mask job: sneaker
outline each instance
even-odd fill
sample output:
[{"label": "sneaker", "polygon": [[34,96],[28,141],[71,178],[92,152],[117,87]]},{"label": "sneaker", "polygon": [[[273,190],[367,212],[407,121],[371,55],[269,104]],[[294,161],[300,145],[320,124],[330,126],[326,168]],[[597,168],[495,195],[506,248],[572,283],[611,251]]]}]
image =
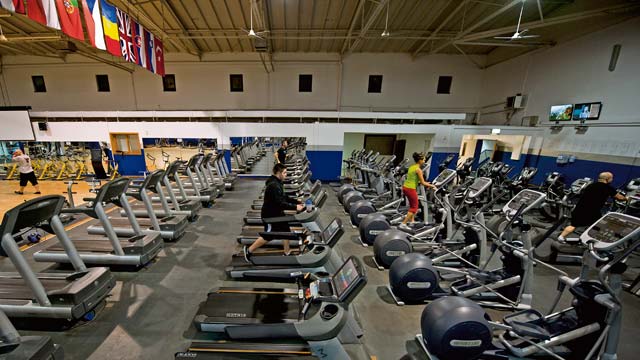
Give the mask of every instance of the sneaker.
[{"label": "sneaker", "polygon": [[410,231],[412,230],[411,227],[406,224],[402,224],[402,222],[399,226],[398,224],[398,229],[404,231]]},{"label": "sneaker", "polygon": [[243,248],[243,252],[244,258],[246,262],[252,262],[250,261],[251,253],[249,252],[249,248],[248,246],[244,246]]},{"label": "sneaker", "polygon": [[15,194],[23,195],[24,193],[20,191],[14,191]]},{"label": "sneaker", "polygon": [[566,241],[566,239],[562,236],[558,236],[558,241],[562,243],[565,243]]},{"label": "sneaker", "polygon": [[33,193],[35,194],[41,194],[41,192],[39,191],[35,192]]}]

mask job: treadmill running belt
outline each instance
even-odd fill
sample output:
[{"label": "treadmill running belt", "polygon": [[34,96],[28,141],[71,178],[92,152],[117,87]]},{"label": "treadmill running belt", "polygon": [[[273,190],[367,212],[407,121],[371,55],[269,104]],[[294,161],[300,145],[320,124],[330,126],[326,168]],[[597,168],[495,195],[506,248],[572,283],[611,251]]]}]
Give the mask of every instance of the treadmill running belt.
[{"label": "treadmill running belt", "polygon": [[297,321],[300,313],[300,304],[297,295],[297,290],[287,290],[296,293],[296,295],[289,295],[282,292],[283,289],[247,289],[247,292],[241,293],[221,293],[215,292],[209,294],[207,300],[201,306],[198,314],[206,316],[206,323],[226,323],[236,325],[253,324],[287,323]]}]

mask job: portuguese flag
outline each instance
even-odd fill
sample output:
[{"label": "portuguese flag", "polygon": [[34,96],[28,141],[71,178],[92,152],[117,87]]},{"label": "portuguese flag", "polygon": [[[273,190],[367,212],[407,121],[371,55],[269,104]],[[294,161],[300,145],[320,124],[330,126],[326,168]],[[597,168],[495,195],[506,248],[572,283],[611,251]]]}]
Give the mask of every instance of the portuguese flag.
[{"label": "portuguese flag", "polygon": [[84,40],[84,35],[81,20],[80,9],[79,11],[78,0],[55,0],[60,22],[61,30],[68,35],[79,40]]}]

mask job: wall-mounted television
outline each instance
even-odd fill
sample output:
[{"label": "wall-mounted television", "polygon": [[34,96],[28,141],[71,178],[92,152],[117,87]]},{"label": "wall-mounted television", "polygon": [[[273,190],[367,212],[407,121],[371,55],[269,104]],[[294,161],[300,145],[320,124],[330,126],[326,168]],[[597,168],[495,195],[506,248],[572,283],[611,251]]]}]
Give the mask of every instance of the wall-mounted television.
[{"label": "wall-mounted television", "polygon": [[602,106],[602,102],[594,102],[590,103],[583,103],[574,105],[573,114],[573,120],[595,120],[599,118],[601,112]]},{"label": "wall-mounted television", "polygon": [[549,118],[550,121],[567,121],[571,120],[573,111],[573,104],[564,104],[562,105],[555,105],[551,106]]}]

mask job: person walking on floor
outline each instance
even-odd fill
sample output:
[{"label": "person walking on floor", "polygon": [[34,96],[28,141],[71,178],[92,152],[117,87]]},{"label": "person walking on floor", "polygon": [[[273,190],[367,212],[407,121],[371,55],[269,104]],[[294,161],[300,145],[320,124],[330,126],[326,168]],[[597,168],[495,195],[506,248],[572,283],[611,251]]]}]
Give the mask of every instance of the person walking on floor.
[{"label": "person walking on floor", "polygon": [[22,152],[19,148],[13,154],[12,160],[18,163],[18,166],[20,174],[20,190],[14,192],[20,195],[24,194],[24,188],[26,187],[27,183],[31,183],[34,187],[36,191],[35,194],[41,194],[38,183],[35,173],[31,164],[30,157]]}]

